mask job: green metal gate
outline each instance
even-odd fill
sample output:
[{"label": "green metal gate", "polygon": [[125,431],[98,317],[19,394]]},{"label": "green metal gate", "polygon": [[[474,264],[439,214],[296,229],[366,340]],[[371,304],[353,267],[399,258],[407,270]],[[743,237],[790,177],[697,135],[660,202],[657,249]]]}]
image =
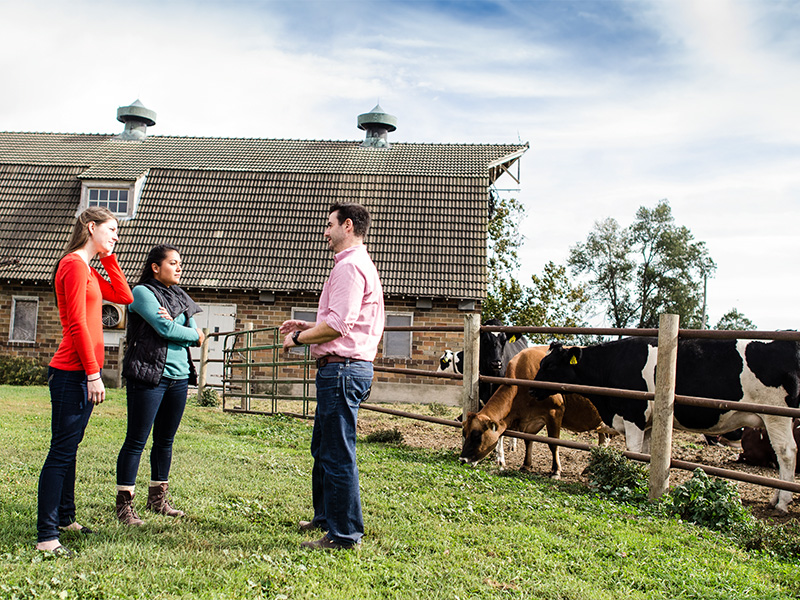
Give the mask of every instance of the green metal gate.
[{"label": "green metal gate", "polygon": [[314,361],[310,358],[308,345],[290,350],[288,354],[283,350],[283,339],[277,327],[259,329],[247,329],[226,334],[223,341],[223,388],[222,392],[223,410],[253,414],[275,414],[279,413],[305,417],[313,415],[311,403],[315,398],[312,388],[311,367]]}]

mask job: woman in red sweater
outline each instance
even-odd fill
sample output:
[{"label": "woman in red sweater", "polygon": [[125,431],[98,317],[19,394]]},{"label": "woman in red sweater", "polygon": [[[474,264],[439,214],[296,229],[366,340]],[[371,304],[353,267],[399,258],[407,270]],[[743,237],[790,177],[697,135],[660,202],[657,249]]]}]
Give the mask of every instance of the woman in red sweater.
[{"label": "woman in red sweater", "polygon": [[[103,299],[126,305],[133,301],[131,290],[112,252],[118,239],[118,224],[112,212],[102,207],[91,207],[80,214],[67,247],[54,268],[53,282],[64,336],[49,366],[48,379],[51,398],[52,416],[50,449],[41,472],[38,491],[37,549],[68,557],[72,552],[60,544],[59,532],[65,530],[87,534],[92,531],[77,523],[74,498],[76,454],[94,405],[104,402],[105,390],[101,375],[104,358],[104,346],[101,311]],[[88,264],[96,255],[109,276],[110,282]]]}]

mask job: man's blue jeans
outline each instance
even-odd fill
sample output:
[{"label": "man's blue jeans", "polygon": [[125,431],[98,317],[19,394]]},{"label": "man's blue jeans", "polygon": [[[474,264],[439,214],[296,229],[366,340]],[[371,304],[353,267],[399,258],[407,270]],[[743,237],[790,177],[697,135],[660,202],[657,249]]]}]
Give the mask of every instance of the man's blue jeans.
[{"label": "man's blue jeans", "polygon": [[312,475],[312,490],[314,509],[314,523],[327,530],[329,539],[342,544],[355,544],[361,539],[364,531],[359,489],[358,470],[356,462],[356,429],[358,409],[361,403],[369,397],[373,376],[373,366],[371,362],[357,361],[342,363],[330,363],[317,370],[316,391],[317,403],[311,445],[311,453],[314,459]]},{"label": "man's blue jeans", "polygon": [[152,385],[133,379],[127,380],[127,434],[117,460],[117,485],[131,486],[135,484],[142,452],[152,429],[153,435],[153,443],[150,456],[151,474],[151,481],[168,481],[171,464],[174,438],[181,421],[187,401],[188,379],[175,380],[163,377],[158,385]]},{"label": "man's blue jeans", "polygon": [[74,493],[76,473],[76,458],[78,446],[83,436],[94,406],[88,399],[86,376],[85,371],[66,371],[48,367],[48,381],[51,399],[51,441],[50,448],[40,475],[38,490],[38,506],[37,535],[39,543],[59,538],[59,527],[65,527],[75,521],[76,510]]}]

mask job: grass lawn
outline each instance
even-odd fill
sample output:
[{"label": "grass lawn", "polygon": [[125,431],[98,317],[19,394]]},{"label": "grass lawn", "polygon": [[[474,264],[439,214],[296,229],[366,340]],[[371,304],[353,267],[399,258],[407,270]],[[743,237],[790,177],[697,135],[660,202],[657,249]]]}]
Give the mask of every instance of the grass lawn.
[{"label": "grass lawn", "polygon": [[453,453],[361,442],[358,449],[366,535],[359,551],[325,553],[300,550],[299,543],[314,536],[298,532],[296,522],[311,517],[310,474],[310,422],[291,418],[235,415],[189,405],[176,439],[171,480],[173,504],[188,513],[180,521],[143,512],[149,473],[147,448],[139,471],[137,507],[146,524],[138,529],[118,525],[114,512],[115,462],[125,431],[125,391],[111,390],[109,399],[95,410],[78,454],[77,519],[98,532],[87,539],[62,535],[62,541],[78,552],[74,559],[44,559],[34,548],[38,476],[49,445],[50,412],[48,389],[0,386],[0,525],[0,598],[125,599],[211,598],[216,599],[467,599],[490,598],[562,599],[715,598],[800,598],[800,560],[788,562],[744,551],[719,534],[598,498],[580,487],[517,474],[501,476],[487,470],[463,468]]}]

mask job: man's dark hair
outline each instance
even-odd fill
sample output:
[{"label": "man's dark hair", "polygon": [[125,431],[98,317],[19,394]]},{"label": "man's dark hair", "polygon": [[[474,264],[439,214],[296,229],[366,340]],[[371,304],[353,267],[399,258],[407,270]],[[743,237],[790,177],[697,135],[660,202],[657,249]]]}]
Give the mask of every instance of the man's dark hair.
[{"label": "man's dark hair", "polygon": [[371,222],[371,217],[367,208],[359,204],[353,203],[335,203],[330,206],[329,214],[338,211],[337,219],[340,226],[348,219],[352,220],[355,236],[361,238],[365,238],[369,229]]}]

